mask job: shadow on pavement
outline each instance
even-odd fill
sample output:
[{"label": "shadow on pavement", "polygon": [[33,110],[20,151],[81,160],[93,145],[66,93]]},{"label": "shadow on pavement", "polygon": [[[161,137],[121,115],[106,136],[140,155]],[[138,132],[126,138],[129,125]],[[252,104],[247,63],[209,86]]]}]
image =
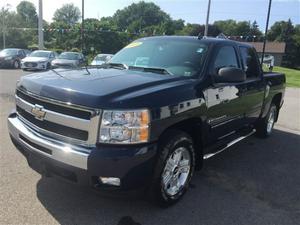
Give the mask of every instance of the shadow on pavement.
[{"label": "shadow on pavement", "polygon": [[279,130],[275,130],[272,136],[267,139],[260,139],[252,137],[234,146],[228,151],[206,161],[203,170],[195,174],[190,189],[181,201],[176,205],[167,209],[162,209],[144,201],[138,200],[101,197],[93,192],[73,185],[51,179],[41,178],[37,184],[37,197],[50,214],[61,224],[111,224],[118,225],[157,224],[260,224],[297,224],[300,220],[300,136]]}]

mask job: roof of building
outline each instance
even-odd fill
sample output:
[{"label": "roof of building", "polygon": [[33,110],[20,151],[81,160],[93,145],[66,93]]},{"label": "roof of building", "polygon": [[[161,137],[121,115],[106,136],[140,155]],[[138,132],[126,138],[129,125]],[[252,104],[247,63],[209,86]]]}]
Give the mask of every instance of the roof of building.
[{"label": "roof of building", "polygon": [[[285,51],[286,43],[282,42],[267,42],[266,45],[265,52],[268,53],[285,53]],[[255,48],[258,53],[261,53],[263,50],[263,42],[245,42],[251,45]]]}]

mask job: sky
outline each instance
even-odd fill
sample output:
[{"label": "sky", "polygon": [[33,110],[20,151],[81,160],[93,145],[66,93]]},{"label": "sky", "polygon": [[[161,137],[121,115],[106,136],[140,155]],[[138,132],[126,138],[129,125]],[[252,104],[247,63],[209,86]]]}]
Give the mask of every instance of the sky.
[{"label": "sky", "polygon": [[[217,20],[233,19],[239,21],[257,21],[261,30],[263,30],[265,26],[266,17],[268,5],[268,0],[211,0],[210,24]],[[144,0],[147,2],[153,2],[158,5],[174,19],[182,19],[189,23],[196,23],[205,24],[208,0]],[[119,9],[121,9],[129,5],[134,2],[138,2],[140,0],[85,0],[85,18],[100,18],[104,16],[111,16]],[[270,21],[271,26],[275,21],[291,19],[294,24],[300,24],[300,0],[273,0]],[[43,16],[46,21],[51,22],[54,13],[56,9],[67,3],[73,3],[81,9],[81,0],[43,0]],[[7,3],[11,5],[11,10],[15,10],[16,7],[22,0],[0,0],[0,7],[4,6]],[[28,0],[34,3],[37,8],[38,6],[38,0]]]}]

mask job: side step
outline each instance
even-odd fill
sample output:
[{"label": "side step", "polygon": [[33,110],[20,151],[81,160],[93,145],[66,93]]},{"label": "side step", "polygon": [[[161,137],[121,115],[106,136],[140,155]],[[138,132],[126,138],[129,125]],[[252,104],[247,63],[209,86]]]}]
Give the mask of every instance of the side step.
[{"label": "side step", "polygon": [[208,159],[224,151],[235,144],[250,136],[256,132],[255,128],[254,130],[253,130],[249,133],[243,136],[238,137],[238,138],[233,140],[226,145],[225,147],[221,148],[222,149],[218,151],[213,153],[205,154],[203,157],[203,159]]}]

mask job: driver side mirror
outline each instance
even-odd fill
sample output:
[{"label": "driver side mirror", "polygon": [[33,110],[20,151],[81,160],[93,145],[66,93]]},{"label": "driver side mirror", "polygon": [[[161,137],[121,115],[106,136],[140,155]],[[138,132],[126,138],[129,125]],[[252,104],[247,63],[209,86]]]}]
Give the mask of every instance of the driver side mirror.
[{"label": "driver side mirror", "polygon": [[246,73],[241,69],[233,67],[224,67],[220,69],[219,68],[218,75],[213,76],[216,83],[227,83],[242,82],[246,80]]}]

